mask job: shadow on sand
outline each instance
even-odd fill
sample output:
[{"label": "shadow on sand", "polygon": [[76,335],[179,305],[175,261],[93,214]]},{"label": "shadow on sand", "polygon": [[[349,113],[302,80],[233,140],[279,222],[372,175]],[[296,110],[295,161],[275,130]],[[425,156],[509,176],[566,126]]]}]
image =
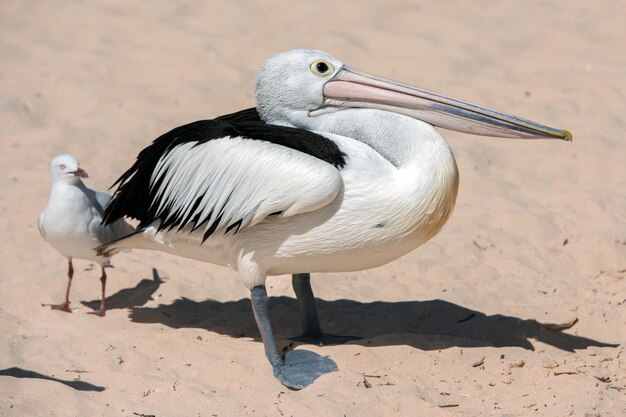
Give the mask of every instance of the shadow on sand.
[{"label": "shadow on sand", "polygon": [[[548,329],[544,324],[536,321],[501,315],[488,315],[442,300],[363,303],[344,299],[332,301],[316,299],[323,330],[333,334],[359,336],[364,339],[349,342],[369,346],[407,345],[424,350],[440,349],[454,346],[463,347],[493,346],[498,347],[508,346],[534,350],[530,339],[534,339],[566,351],[572,351],[592,346],[613,347],[617,345]],[[171,304],[150,308],[135,307],[131,311],[131,321],[141,323],[160,323],[173,328],[200,328],[234,337],[250,337],[260,341],[259,333],[254,320],[249,299],[226,302],[210,300],[198,302],[182,297]],[[271,297],[271,316],[276,339],[285,339],[298,335],[301,330],[297,303],[295,299],[284,297]],[[391,334],[394,337],[380,337]]]},{"label": "shadow on sand", "polygon": [[[153,295],[164,281],[159,275],[157,269],[152,269],[153,276],[152,280],[148,279],[143,279],[133,288],[123,289],[107,298],[107,309],[123,309],[145,305],[151,299]],[[0,370],[0,376],[5,376],[17,378],[22,378],[39,379],[57,382],[79,391],[95,391],[100,392],[105,390],[105,387],[94,385],[84,381],[76,380],[65,380],[42,374],[37,372],[16,367],[12,367],[6,369]],[[100,306],[100,300],[81,301],[81,303],[86,306],[95,310]]]},{"label": "shadow on sand", "polygon": [[76,380],[64,380],[39,373],[34,371],[26,370],[16,367],[12,367],[6,369],[0,370],[0,376],[5,376],[17,378],[22,378],[39,379],[57,382],[67,386],[78,391],[92,391],[101,392],[105,390],[105,387],[98,386],[84,381]]},{"label": "shadow on sand", "polygon": [[[153,268],[152,271],[153,276],[152,280],[148,279],[143,279],[133,288],[129,288],[123,289],[114,294],[106,298],[107,306],[107,310],[120,309],[125,309],[144,305],[149,301],[153,299],[153,294],[158,290],[160,285],[166,281],[159,276],[157,269]],[[98,309],[100,305],[100,300],[92,300],[90,301],[80,301],[83,305],[94,310]]]}]

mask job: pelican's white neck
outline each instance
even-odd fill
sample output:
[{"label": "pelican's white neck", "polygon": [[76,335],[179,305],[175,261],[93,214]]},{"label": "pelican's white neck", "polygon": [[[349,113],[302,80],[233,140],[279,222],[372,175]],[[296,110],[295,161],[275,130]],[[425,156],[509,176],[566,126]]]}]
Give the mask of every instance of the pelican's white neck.
[{"label": "pelican's white neck", "polygon": [[324,133],[330,133],[352,138],[368,145],[399,169],[418,163],[422,164],[426,161],[436,161],[441,158],[454,161],[451,150],[446,142],[433,126],[415,119],[395,113],[374,109],[347,109],[312,117],[304,114],[297,114],[293,113],[290,122],[292,126]]}]

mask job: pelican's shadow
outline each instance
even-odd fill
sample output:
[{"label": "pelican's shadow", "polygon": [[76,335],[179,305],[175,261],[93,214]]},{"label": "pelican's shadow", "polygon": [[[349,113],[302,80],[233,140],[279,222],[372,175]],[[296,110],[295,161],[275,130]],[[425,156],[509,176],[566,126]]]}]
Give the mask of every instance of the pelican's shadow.
[{"label": "pelican's shadow", "polygon": [[[331,334],[360,336],[364,339],[349,342],[368,346],[409,345],[425,351],[455,346],[464,347],[492,346],[499,347],[511,346],[535,350],[529,339],[534,339],[566,351],[597,346],[614,347],[618,345],[551,330],[538,321],[500,315],[489,315],[442,300],[386,302],[381,301],[366,303],[348,300],[327,301],[316,299],[322,328]],[[254,320],[249,298],[236,301],[222,302],[212,300],[198,301],[182,298],[168,305],[162,305],[152,308],[133,308],[130,317],[133,322],[144,323],[160,323],[173,328],[200,328],[234,337],[250,337],[260,341],[259,331]],[[284,297],[271,297],[270,313],[275,334],[278,339],[286,339],[299,334],[301,330],[298,306],[295,299]],[[394,337],[379,337],[392,334]]]},{"label": "pelican's shadow", "polygon": [[[159,288],[161,284],[165,282],[166,278],[161,278],[156,268],[152,268],[152,279],[143,279],[133,288],[125,288],[107,297],[106,296],[107,310],[120,309],[125,309],[145,305],[148,301],[153,300],[153,295]],[[80,301],[83,305],[94,310],[98,309],[101,303],[99,299],[87,301]]]}]

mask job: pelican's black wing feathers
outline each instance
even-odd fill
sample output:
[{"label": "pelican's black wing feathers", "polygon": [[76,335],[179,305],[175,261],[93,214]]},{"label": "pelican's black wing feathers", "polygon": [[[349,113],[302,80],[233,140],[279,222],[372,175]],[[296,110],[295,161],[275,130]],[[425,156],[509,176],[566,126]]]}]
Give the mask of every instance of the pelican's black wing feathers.
[{"label": "pelican's black wing feathers", "polygon": [[[241,226],[244,218],[223,219],[232,209],[227,210],[226,201],[219,207],[211,207],[211,212],[208,216],[201,205],[207,203],[206,190],[194,197],[188,207],[174,207],[171,199],[164,203],[163,186],[162,182],[166,176],[161,173],[154,181],[155,171],[164,157],[182,145],[193,142],[193,146],[187,152],[191,153],[197,148],[199,152],[207,152],[206,143],[213,140],[246,139],[268,142],[279,145],[307,154],[327,163],[338,169],[345,165],[345,156],[332,140],[306,130],[267,124],[261,120],[255,107],[209,120],[202,120],[178,127],[157,138],[154,142],[139,153],[136,161],[112,186],[118,186],[111,202],[106,209],[104,220],[107,224],[125,216],[138,219],[141,226],[146,226],[157,220],[161,220],[160,229],[177,226],[181,228],[190,223],[196,228],[211,220],[205,231],[205,239],[220,227],[225,227],[227,231]],[[229,161],[220,161],[221,168],[227,175]],[[215,158],[220,156],[211,153],[211,159],[215,165]],[[242,213],[253,217],[256,213]],[[228,193],[232,194],[236,191],[232,189]],[[246,219],[245,224],[249,223],[251,219]],[[178,155],[184,159],[186,154]]]}]

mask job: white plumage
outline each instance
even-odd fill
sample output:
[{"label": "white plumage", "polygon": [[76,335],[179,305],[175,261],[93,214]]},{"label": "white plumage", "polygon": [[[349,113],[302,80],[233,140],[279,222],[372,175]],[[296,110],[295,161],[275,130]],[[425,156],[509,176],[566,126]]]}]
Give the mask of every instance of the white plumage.
[{"label": "white plumage", "polygon": [[[155,189],[155,195],[160,201],[157,210],[157,217],[167,208],[169,215],[165,219],[175,216],[196,218],[197,225],[206,222],[210,225],[217,221],[217,230],[221,230],[241,220],[238,230],[255,225],[273,213],[280,212],[285,217],[316,210],[332,201],[340,190],[341,177],[334,167],[311,156],[280,145],[239,138],[223,138],[209,141],[199,145],[195,142],[189,142],[176,147],[160,160],[152,176],[151,184],[159,184]],[[199,199],[199,204],[193,204]]]},{"label": "white plumage", "polygon": [[57,305],[51,305],[52,308],[70,312],[69,292],[73,275],[73,268],[72,259],[76,258],[89,260],[98,263],[102,269],[101,282],[102,290],[100,307],[95,313],[99,315],[105,315],[105,295],[106,273],[104,268],[108,265],[110,258],[101,256],[96,253],[96,247],[127,235],[133,231],[132,227],[123,220],[119,220],[107,226],[102,225],[102,218],[107,205],[111,199],[110,195],[90,189],[84,185],[81,178],[87,178],[87,173],[80,167],[77,159],[71,155],[63,154],[54,158],[50,165],[52,183],[49,201],[38,219],[38,226],[41,234],[50,245],[68,259],[68,280],[65,301]]}]

